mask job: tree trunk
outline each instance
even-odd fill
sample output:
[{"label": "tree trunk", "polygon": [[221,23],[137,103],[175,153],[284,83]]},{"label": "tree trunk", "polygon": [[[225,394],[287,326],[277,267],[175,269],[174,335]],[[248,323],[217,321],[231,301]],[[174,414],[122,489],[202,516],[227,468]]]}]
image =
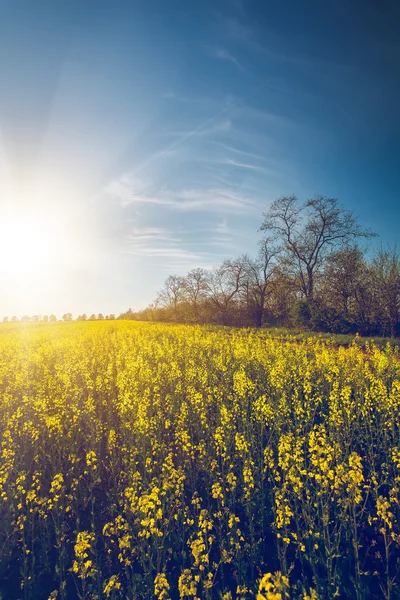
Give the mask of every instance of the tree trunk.
[{"label": "tree trunk", "polygon": [[313,271],[311,267],[307,266],[307,299],[312,299],[313,297],[313,290],[314,286],[313,275]]},{"label": "tree trunk", "polygon": [[263,313],[262,307],[257,306],[254,311],[253,316],[254,314],[253,319],[255,327],[260,328],[262,327],[262,323]]}]

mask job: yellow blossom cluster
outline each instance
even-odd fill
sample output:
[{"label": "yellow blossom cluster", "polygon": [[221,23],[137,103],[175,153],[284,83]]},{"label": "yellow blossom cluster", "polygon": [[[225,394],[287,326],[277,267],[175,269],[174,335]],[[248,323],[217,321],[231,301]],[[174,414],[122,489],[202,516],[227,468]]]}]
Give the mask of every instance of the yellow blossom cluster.
[{"label": "yellow blossom cluster", "polygon": [[159,599],[321,600],[326,598],[395,599],[400,589],[400,352],[392,344],[382,348],[357,338],[347,347],[339,346],[336,340],[314,336],[303,341],[262,331],[122,321],[75,323],[1,324],[0,329],[0,596],[9,599]]}]

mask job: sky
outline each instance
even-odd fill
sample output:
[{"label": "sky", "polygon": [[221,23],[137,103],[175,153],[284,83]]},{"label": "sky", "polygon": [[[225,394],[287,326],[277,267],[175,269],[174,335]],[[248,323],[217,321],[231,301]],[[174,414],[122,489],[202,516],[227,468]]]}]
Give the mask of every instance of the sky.
[{"label": "sky", "polygon": [[[0,0],[0,268],[2,284],[0,315],[84,313],[118,313],[130,307],[140,310],[152,301],[168,274],[183,275],[196,266],[209,268],[244,252],[255,255],[263,211],[278,197],[295,193],[301,200],[319,194],[334,197],[360,217],[360,223],[380,235],[370,245],[393,244],[399,242],[400,126],[400,2],[392,0],[111,0]],[[27,234],[11,234],[11,224],[23,223]]]}]

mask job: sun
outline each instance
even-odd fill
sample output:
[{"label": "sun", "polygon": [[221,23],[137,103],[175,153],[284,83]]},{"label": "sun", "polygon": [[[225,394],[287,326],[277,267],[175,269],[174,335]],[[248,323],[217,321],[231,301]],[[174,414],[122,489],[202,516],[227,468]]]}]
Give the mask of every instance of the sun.
[{"label": "sun", "polygon": [[38,219],[21,215],[9,215],[2,218],[0,224],[0,273],[9,279],[23,283],[39,278],[48,274],[54,254],[54,240],[48,223],[43,222]]}]

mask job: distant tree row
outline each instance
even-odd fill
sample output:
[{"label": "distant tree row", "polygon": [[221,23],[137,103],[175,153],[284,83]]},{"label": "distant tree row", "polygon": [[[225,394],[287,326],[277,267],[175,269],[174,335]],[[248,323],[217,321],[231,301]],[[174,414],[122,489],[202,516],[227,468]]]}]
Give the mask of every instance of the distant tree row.
[{"label": "distant tree row", "polygon": [[89,317],[85,314],[79,315],[76,320],[79,321],[84,321],[91,320],[89,321],[100,320],[115,320],[115,314],[103,315],[102,313],[96,314],[98,315],[93,314]]},{"label": "distant tree row", "polygon": [[[58,321],[57,317],[53,314],[49,316],[47,315],[35,315],[31,316],[25,315],[20,319],[15,316],[10,318],[6,316],[3,319],[3,323],[13,322],[11,323],[22,322],[26,323],[29,322],[56,322]],[[86,314],[79,315],[75,320],[78,321],[82,321],[109,320],[115,320],[115,315],[111,314],[103,316],[103,313],[93,314],[88,317]],[[62,321],[74,321],[72,313],[66,313],[58,320]]]},{"label": "distant tree row", "polygon": [[400,260],[396,249],[380,249],[372,257],[358,245],[358,240],[375,236],[371,231],[362,229],[355,215],[339,206],[336,199],[318,196],[302,203],[294,196],[278,198],[266,212],[260,228],[264,236],[260,241],[257,257],[242,255],[210,270],[199,268],[191,270],[185,277],[171,275],[167,278],[154,303],[140,313],[126,312],[121,318],[230,325],[261,326],[266,325],[303,326],[322,331],[396,336],[400,334]]}]

